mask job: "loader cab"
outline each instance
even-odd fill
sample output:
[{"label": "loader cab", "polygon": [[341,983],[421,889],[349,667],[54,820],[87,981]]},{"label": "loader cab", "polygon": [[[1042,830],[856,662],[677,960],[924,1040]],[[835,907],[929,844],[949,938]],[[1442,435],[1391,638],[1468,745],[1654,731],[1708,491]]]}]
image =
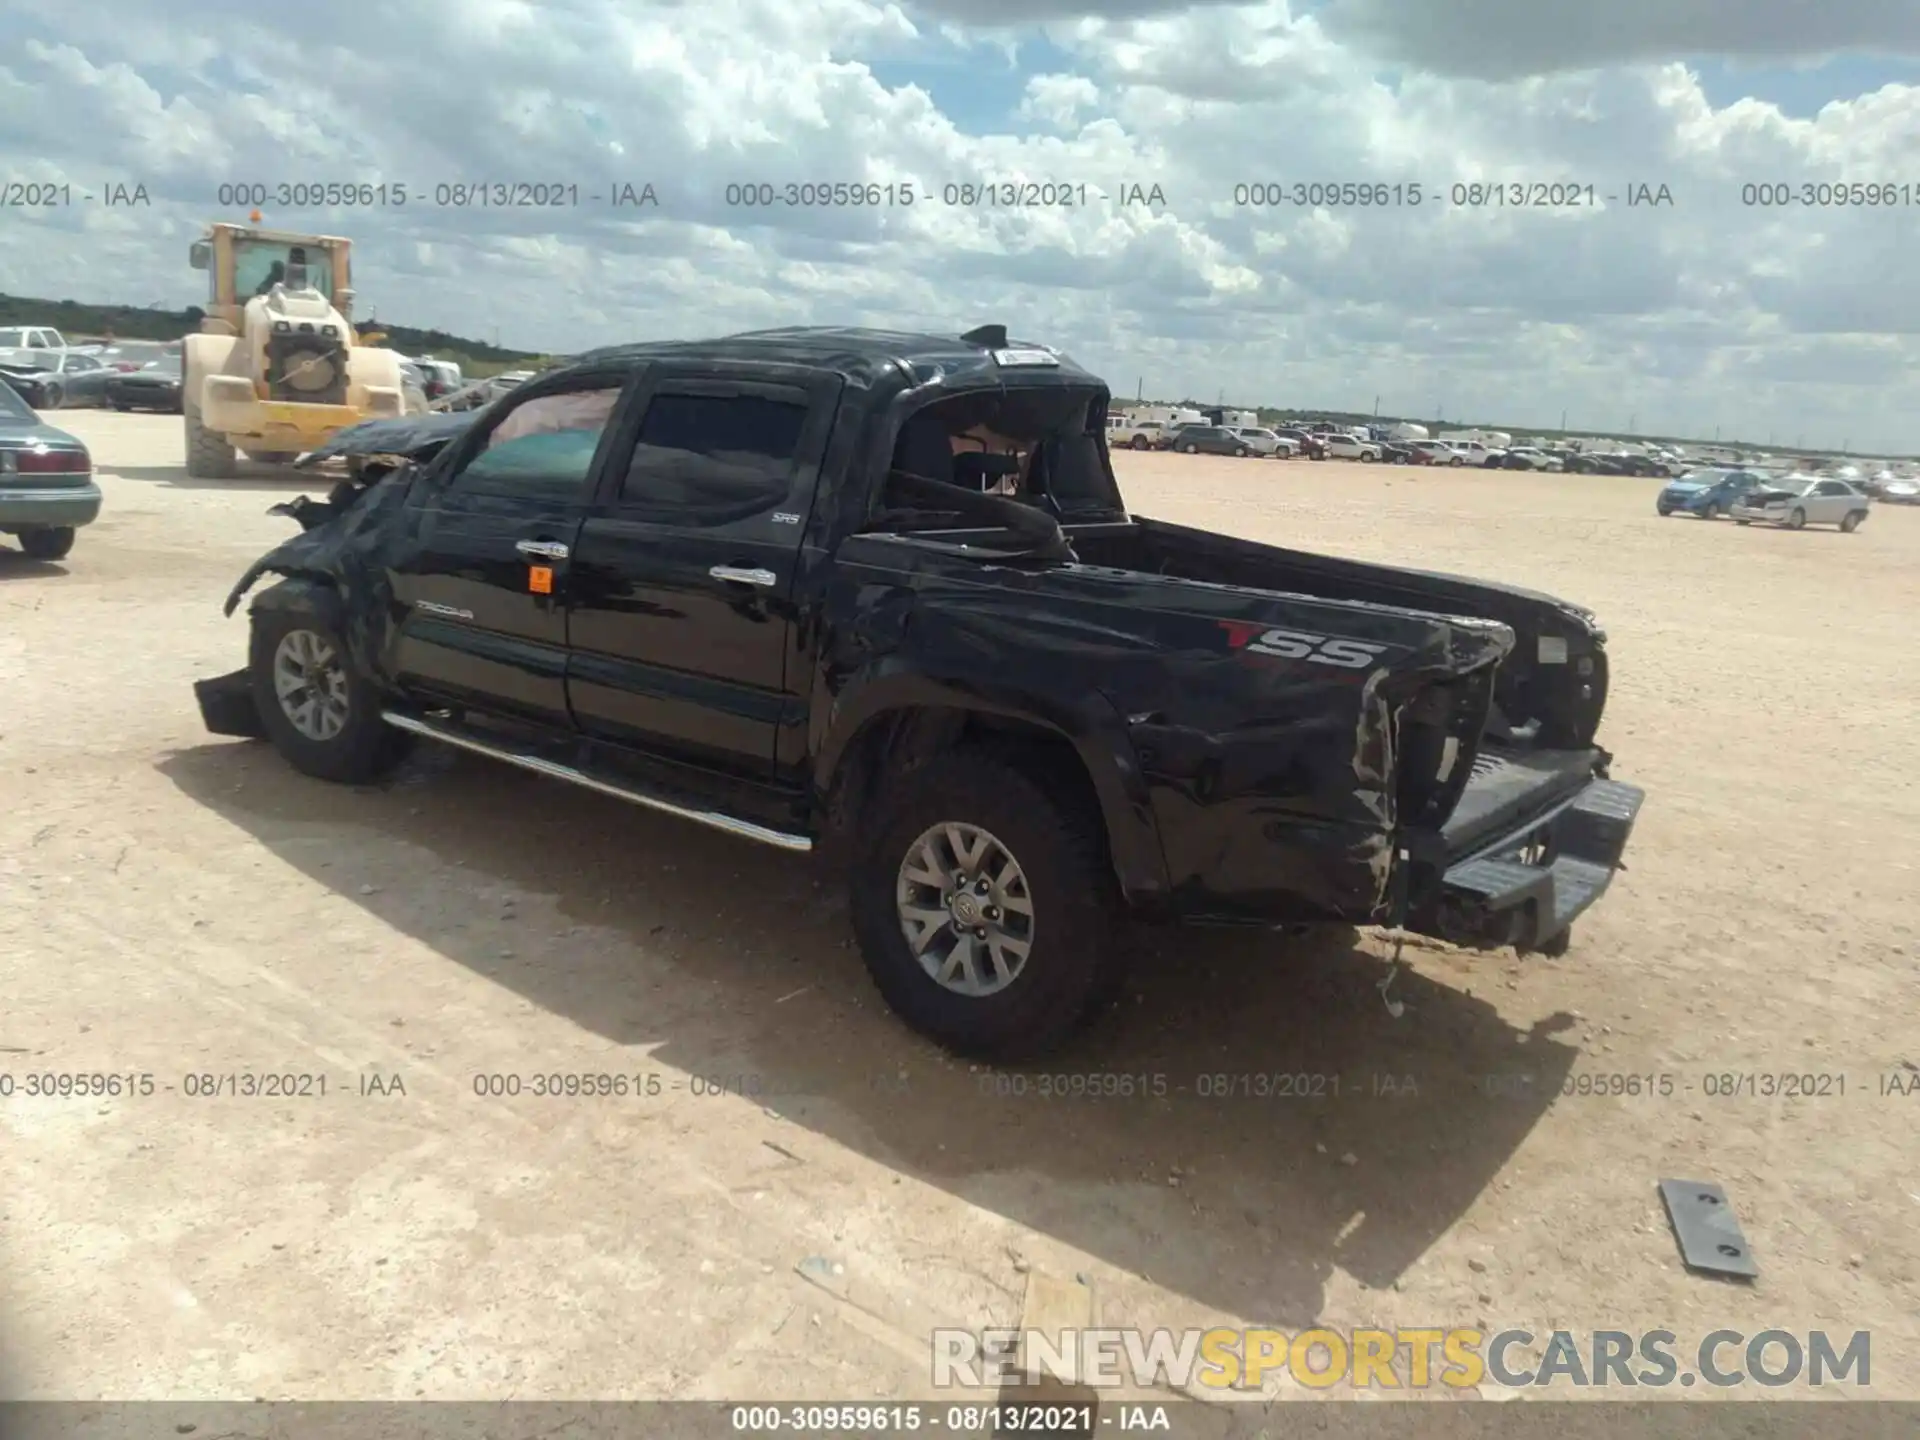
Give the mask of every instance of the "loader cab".
[{"label": "loader cab", "polygon": [[340,238],[279,233],[226,224],[215,224],[189,248],[190,266],[208,272],[207,328],[220,333],[239,333],[242,311],[250,299],[270,293],[275,284],[283,284],[290,290],[301,288],[297,281],[304,270],[305,282],[344,317],[350,317],[352,299],[349,242]]}]

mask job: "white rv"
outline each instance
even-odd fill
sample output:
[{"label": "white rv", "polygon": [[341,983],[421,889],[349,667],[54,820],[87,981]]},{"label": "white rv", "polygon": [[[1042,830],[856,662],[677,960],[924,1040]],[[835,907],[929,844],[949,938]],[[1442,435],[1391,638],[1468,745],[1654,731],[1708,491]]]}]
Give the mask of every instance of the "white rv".
[{"label": "white rv", "polygon": [[1409,422],[1393,426],[1388,432],[1388,440],[1397,443],[1407,443],[1431,439],[1429,430],[1424,426]]},{"label": "white rv", "polygon": [[1160,405],[1130,407],[1126,417],[1134,424],[1153,424],[1169,430],[1188,424],[1203,425],[1208,423],[1205,415],[1196,408]]}]

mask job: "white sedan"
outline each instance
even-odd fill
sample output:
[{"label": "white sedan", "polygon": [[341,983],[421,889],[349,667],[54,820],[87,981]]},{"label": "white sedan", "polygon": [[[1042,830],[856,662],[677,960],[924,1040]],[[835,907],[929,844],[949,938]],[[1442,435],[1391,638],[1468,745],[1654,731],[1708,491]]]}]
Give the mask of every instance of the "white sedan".
[{"label": "white sedan", "polygon": [[1809,524],[1831,524],[1846,532],[1852,532],[1869,516],[1870,496],[1843,480],[1792,475],[1767,483],[1741,497],[1728,512],[1738,525],[1747,525],[1758,521],[1798,530]]},{"label": "white sedan", "polygon": [[1293,440],[1281,436],[1269,429],[1253,427],[1227,427],[1248,445],[1255,455],[1263,457],[1282,458],[1291,458],[1298,453],[1299,446]]}]

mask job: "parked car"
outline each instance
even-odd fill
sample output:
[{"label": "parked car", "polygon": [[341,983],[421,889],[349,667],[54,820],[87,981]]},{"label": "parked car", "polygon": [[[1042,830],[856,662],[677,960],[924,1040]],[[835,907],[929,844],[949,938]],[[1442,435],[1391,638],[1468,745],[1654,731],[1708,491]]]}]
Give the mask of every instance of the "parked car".
[{"label": "parked car", "polygon": [[1298,453],[1299,448],[1293,440],[1264,427],[1236,427],[1224,427],[1248,445],[1255,455],[1270,458],[1291,458]]},{"label": "parked car", "polygon": [[115,410],[126,411],[140,409],[180,413],[182,409],[182,370],[178,356],[163,356],[130,373],[115,373],[106,381],[106,400]]},{"label": "parked car", "polygon": [[[225,601],[230,615],[265,574],[284,577],[251,600],[247,664],[194,687],[211,732],[267,738],[296,769],[331,782],[366,783],[392,767],[409,739],[435,740],[791,852],[823,851],[847,878],[852,928],[876,988],[906,1021],[950,1049],[1004,1059],[1047,1052],[1113,996],[1125,947],[1108,941],[1118,916],[1390,924],[1462,945],[1555,953],[1619,866],[1643,793],[1611,778],[1597,735],[1609,684],[1605,636],[1591,611],[1528,590],[1265,545],[1130,514],[1096,427],[1109,387],[1067,357],[987,326],[961,337],[804,328],[599,350],[531,381],[487,411],[363,423],[306,458],[380,457],[398,467],[291,513],[303,531],[250,565]],[[1002,438],[992,452],[954,448],[986,426]]]},{"label": "parked car", "polygon": [[1426,463],[1425,459],[1418,455],[1414,444],[1389,440],[1381,442],[1382,462],[1387,463],[1404,465]]},{"label": "parked car", "polygon": [[1500,467],[1505,469],[1550,472],[1558,472],[1564,469],[1564,462],[1543,450],[1534,447],[1516,446],[1504,452],[1499,461]]},{"label": "parked car", "polygon": [[1897,478],[1882,483],[1882,499],[1888,504],[1907,505],[1920,504],[1920,480]]},{"label": "parked car", "polygon": [[48,351],[65,352],[73,348],[56,328],[40,326],[9,326],[0,328],[0,352],[17,351]]},{"label": "parked car", "polygon": [[1167,437],[1166,428],[1160,421],[1126,421],[1111,428],[1108,433],[1109,447],[1142,450],[1164,448],[1161,442]]},{"label": "parked car", "polygon": [[1612,457],[1620,466],[1620,473],[1633,476],[1653,478],[1669,478],[1673,472],[1667,463],[1653,456],[1631,452],[1621,452]]},{"label": "parked car", "polygon": [[1278,427],[1274,433],[1295,443],[1298,447],[1298,453],[1312,460],[1323,460],[1327,458],[1327,449],[1323,438],[1298,427]]},{"label": "parked car", "polygon": [[1378,462],[1382,457],[1382,448],[1378,443],[1345,433],[1330,433],[1325,438],[1325,444],[1328,455],[1333,458],[1357,460],[1369,463]]},{"label": "parked car", "polygon": [[1584,452],[1564,463],[1567,473],[1620,476],[1629,473],[1620,457],[1616,455],[1597,452]]},{"label": "parked car", "polygon": [[1249,442],[1226,427],[1199,425],[1181,426],[1168,436],[1164,447],[1185,454],[1203,453],[1244,457],[1254,453]]},{"label": "parked car", "polygon": [[1798,530],[1810,524],[1832,524],[1849,534],[1868,518],[1872,498],[1844,480],[1806,476],[1791,476],[1770,481],[1753,489],[1734,503],[1730,513],[1738,525],[1762,522]]},{"label": "parked car", "polygon": [[104,401],[107,383],[117,372],[92,355],[67,350],[16,353],[16,358],[0,363],[0,377],[36,410],[56,410],[72,406],[99,405]]},{"label": "parked car", "polygon": [[1415,463],[1455,467],[1464,466],[1467,460],[1450,442],[1435,440],[1413,442],[1412,450],[1417,458]]},{"label": "parked car", "polygon": [[0,384],[0,532],[15,536],[28,557],[49,561],[63,559],[73,548],[77,529],[97,519],[102,500],[87,447],[77,437],[44,422],[12,388]]},{"label": "parked car", "polygon": [[1727,514],[1738,499],[1767,482],[1759,474],[1744,470],[1705,469],[1688,471],[1663,487],[1656,498],[1657,513],[1664,518],[1676,513],[1689,514],[1711,520]]}]

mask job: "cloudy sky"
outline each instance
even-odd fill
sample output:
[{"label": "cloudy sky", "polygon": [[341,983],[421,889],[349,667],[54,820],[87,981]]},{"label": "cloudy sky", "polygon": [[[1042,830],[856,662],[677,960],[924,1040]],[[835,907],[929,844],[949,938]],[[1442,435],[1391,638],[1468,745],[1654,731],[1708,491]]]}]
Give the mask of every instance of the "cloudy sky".
[{"label": "cloudy sky", "polygon": [[[990,320],[1069,350],[1126,394],[1367,410],[1454,422],[1664,433],[1920,453],[1920,4],[1905,0],[1287,0],[1255,5],[1117,0],[460,0],[460,4],[349,0],[297,7],[224,0],[97,0],[0,14],[0,178],[71,185],[71,203],[0,208],[0,292],[176,306],[205,298],[185,252],[204,221],[246,218],[221,185],[267,186],[266,223],[355,236],[360,312],[558,352],[613,341],[816,321],[959,329]],[[280,203],[279,185],[386,184],[387,204],[333,213]],[[558,207],[460,206],[451,186],[543,185]],[[1074,204],[964,203],[964,187],[1007,180],[1051,186]],[[866,182],[878,205],[788,205],[787,185]],[[106,205],[113,184],[146,186],[150,208]],[[1376,205],[1341,204],[1341,185],[1367,185]],[[774,206],[745,205],[739,187],[771,187]],[[622,185],[658,204],[615,205]]]}]

